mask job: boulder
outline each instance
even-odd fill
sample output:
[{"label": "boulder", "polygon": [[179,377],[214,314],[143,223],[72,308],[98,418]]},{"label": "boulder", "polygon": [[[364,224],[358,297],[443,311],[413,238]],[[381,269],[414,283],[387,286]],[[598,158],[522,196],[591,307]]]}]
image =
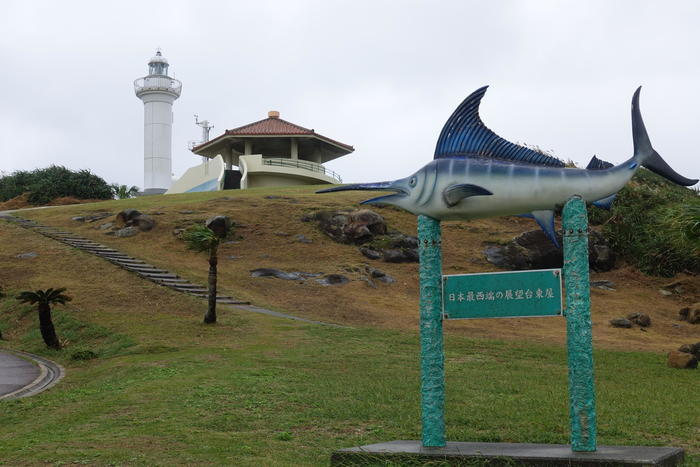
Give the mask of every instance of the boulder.
[{"label": "boulder", "polygon": [[369,247],[360,247],[359,250],[364,256],[370,259],[377,260],[375,259],[380,259],[382,258],[382,254],[381,252]]},{"label": "boulder", "polygon": [[621,328],[631,328],[633,323],[629,320],[624,318],[615,318],[611,320],[610,321],[610,325],[614,327]]},{"label": "boulder", "polygon": [[419,262],[419,256],[417,250],[406,248],[395,248],[383,250],[383,257],[384,261],[391,263],[396,263]]},{"label": "boulder", "polygon": [[598,288],[604,290],[615,290],[615,283],[611,281],[607,280],[602,280],[598,281],[590,281],[590,287],[593,288]]},{"label": "boulder", "polygon": [[251,277],[272,277],[284,280],[303,280],[303,277],[299,273],[295,272],[287,272],[276,269],[270,268],[259,268],[251,271]]},{"label": "boulder", "polygon": [[328,274],[322,278],[316,279],[318,283],[325,286],[334,285],[342,285],[347,283],[351,281],[347,277],[340,274]]},{"label": "boulder", "polygon": [[139,232],[138,228],[134,226],[128,226],[117,230],[113,232],[113,235],[117,237],[131,237],[137,235]]},{"label": "boulder", "polygon": [[90,223],[110,217],[113,214],[110,212],[99,212],[86,216],[85,215],[84,221],[90,222]]},{"label": "boulder", "polygon": [[131,220],[131,225],[136,226],[139,230],[144,232],[149,231],[153,229],[155,225],[155,221],[150,215],[142,214],[137,217]]},{"label": "boulder", "polygon": [[696,359],[700,360],[700,342],[698,342],[694,344],[685,344],[681,345],[678,349],[679,352],[683,352],[685,353],[692,354]]},{"label": "boulder", "polygon": [[219,238],[225,238],[229,233],[231,231],[232,223],[229,217],[225,216],[215,216],[208,218],[205,222],[206,227],[213,231]]},{"label": "boulder", "polygon": [[679,351],[672,351],[668,353],[667,365],[672,368],[685,369],[694,369],[698,367],[698,359],[692,354]]},{"label": "boulder", "polygon": [[638,325],[642,327],[647,327],[651,325],[651,320],[649,315],[645,313],[639,312],[628,314],[627,319],[633,323]]},{"label": "boulder", "polygon": [[388,284],[394,283],[395,279],[389,275],[382,271],[378,269],[370,267],[367,267],[367,271],[371,279]]},{"label": "boulder", "polygon": [[100,230],[106,230],[111,228],[115,225],[114,224],[113,222],[108,222],[102,224],[97,227],[96,228]]},{"label": "boulder", "polygon": [[134,209],[126,209],[119,212],[116,216],[116,222],[117,226],[121,227],[128,226],[132,225],[131,221],[142,214],[139,211]]},{"label": "boulder", "polygon": [[361,245],[370,241],[377,235],[381,235],[386,234],[387,230],[386,222],[382,216],[368,209],[351,211],[322,211],[302,217],[303,222],[312,220],[317,222],[321,231],[336,241],[341,243]]},{"label": "boulder", "polygon": [[685,307],[679,310],[679,320],[687,321],[691,324],[700,324],[700,301],[688,307]]},{"label": "boulder", "polygon": [[303,234],[299,234],[295,236],[295,240],[301,243],[309,244],[312,243],[312,240],[308,238],[304,235]]},{"label": "boulder", "polygon": [[[543,231],[538,229],[523,233],[505,245],[495,245],[487,247],[484,253],[488,262],[502,268],[512,270],[544,269],[561,268],[563,263],[563,253],[561,248],[556,248]],[[589,231],[589,264],[591,269],[597,272],[604,272],[613,269],[615,265],[615,255],[602,234],[595,231]],[[560,244],[562,244],[561,232],[557,232],[557,237]]]},{"label": "boulder", "polygon": [[690,346],[690,350],[693,355],[699,360],[700,360],[700,342],[698,342]]},{"label": "boulder", "polygon": [[27,259],[36,257],[39,255],[35,252],[26,252],[28,253],[23,253],[16,255],[16,258],[23,259]]}]

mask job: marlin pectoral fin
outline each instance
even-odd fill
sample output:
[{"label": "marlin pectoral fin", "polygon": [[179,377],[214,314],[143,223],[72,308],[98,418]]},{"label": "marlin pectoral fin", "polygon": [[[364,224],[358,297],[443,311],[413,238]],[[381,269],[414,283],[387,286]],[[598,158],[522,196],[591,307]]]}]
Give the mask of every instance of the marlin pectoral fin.
[{"label": "marlin pectoral fin", "polygon": [[493,195],[492,192],[480,186],[471,184],[455,184],[457,185],[452,185],[444,189],[443,193],[443,197],[446,203],[450,207],[452,207],[459,203],[462,199],[473,196],[478,196]]},{"label": "marlin pectoral fin", "polygon": [[610,210],[612,206],[613,201],[615,200],[616,194],[616,193],[613,194],[607,197],[596,201],[592,203],[595,206],[603,209]]},{"label": "marlin pectoral fin", "polygon": [[554,244],[558,249],[560,246],[556,236],[554,225],[554,211],[550,210],[540,210],[536,211],[532,211],[532,215],[547,236]]}]

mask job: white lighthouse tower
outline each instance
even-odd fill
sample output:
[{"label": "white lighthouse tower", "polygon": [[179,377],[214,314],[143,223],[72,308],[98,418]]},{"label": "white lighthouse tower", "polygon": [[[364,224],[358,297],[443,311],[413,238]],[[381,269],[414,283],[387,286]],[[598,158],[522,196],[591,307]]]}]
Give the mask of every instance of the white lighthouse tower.
[{"label": "white lighthouse tower", "polygon": [[148,63],[149,69],[147,76],[135,80],[134,85],[136,96],[144,102],[144,194],[163,194],[172,184],[171,171],[172,126],[173,120],[172,106],[175,100],[180,97],[182,85],[180,81],[168,76],[168,61],[158,50]]}]

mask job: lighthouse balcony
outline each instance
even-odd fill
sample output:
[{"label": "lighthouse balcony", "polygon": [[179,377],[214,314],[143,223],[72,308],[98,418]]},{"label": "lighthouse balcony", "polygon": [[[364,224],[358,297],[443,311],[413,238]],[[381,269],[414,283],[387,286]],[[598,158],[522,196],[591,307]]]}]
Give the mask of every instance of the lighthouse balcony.
[{"label": "lighthouse balcony", "polygon": [[136,95],[139,96],[142,94],[150,92],[164,92],[172,94],[178,97],[181,95],[182,84],[179,80],[165,76],[145,76],[147,77],[140,78],[134,81],[134,87]]}]

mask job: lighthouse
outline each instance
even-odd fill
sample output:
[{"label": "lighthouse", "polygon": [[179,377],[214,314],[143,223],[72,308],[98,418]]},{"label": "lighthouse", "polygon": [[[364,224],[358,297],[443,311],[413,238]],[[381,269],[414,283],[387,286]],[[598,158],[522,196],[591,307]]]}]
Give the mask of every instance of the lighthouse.
[{"label": "lighthouse", "polygon": [[135,95],[144,102],[144,185],[143,194],[163,194],[171,185],[171,159],[173,115],[172,108],[174,101],[180,97],[182,86],[181,82],[168,76],[168,61],[158,50],[148,63],[148,75],[134,81]]}]

